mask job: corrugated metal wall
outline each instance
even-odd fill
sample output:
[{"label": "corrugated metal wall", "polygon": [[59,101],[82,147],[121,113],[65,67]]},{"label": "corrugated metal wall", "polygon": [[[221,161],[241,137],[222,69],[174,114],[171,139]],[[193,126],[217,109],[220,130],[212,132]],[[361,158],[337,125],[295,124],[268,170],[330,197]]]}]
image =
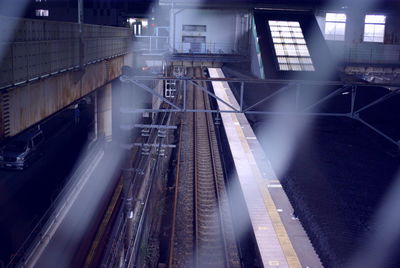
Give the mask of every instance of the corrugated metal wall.
[{"label": "corrugated metal wall", "polygon": [[10,114],[9,110],[10,106],[9,97],[9,92],[7,91],[3,91],[1,92],[0,93],[0,140],[7,134],[5,133],[9,133],[10,119]]},{"label": "corrugated metal wall", "polygon": [[[21,19],[1,17],[0,32],[7,32],[9,33],[0,35],[0,52],[5,51],[0,68],[0,88],[10,86],[73,68],[79,67],[79,49],[80,44],[78,24],[74,23]],[[90,64],[100,60],[106,59],[122,55],[128,52],[132,34],[130,29],[126,28],[94,25],[83,25],[83,64]],[[11,34],[9,28],[14,28]]]},{"label": "corrugated metal wall", "polygon": [[132,33],[129,28],[114,27],[97,25],[83,25],[83,62],[85,66],[84,71],[78,70],[80,50],[79,26],[75,23],[59,22],[1,17],[0,32],[4,33],[0,37],[0,89],[2,88],[0,96],[0,140],[5,137],[15,135],[68,105],[119,76],[124,62],[124,57],[129,51]]},{"label": "corrugated metal wall", "polygon": [[8,124],[2,120],[6,119],[5,113],[1,117],[1,121],[2,129],[0,129],[0,138],[15,135],[52,114],[67,106],[76,100],[88,94],[94,90],[106,84],[120,75],[120,71],[124,63],[124,57],[118,57],[110,60],[100,62],[87,66],[84,72],[66,72],[43,79],[42,79],[4,91],[2,95],[7,97],[2,104],[7,103],[8,117]]}]

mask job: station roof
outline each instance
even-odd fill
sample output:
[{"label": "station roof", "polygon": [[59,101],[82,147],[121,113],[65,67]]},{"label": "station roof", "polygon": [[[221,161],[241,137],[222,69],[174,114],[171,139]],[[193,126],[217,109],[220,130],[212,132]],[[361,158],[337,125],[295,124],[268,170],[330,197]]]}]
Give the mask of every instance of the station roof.
[{"label": "station roof", "polygon": [[159,0],[160,5],[169,5],[173,3],[174,5],[197,6],[217,6],[232,7],[232,8],[240,6],[243,7],[255,7],[253,8],[261,7],[271,7],[314,8],[323,8],[328,6],[331,8],[337,7],[338,8],[346,7],[349,8],[354,7],[356,8],[368,5],[381,9],[389,9],[395,6],[400,6],[400,1],[396,0],[354,0],[350,1],[346,0],[334,0],[336,1],[328,0]]}]

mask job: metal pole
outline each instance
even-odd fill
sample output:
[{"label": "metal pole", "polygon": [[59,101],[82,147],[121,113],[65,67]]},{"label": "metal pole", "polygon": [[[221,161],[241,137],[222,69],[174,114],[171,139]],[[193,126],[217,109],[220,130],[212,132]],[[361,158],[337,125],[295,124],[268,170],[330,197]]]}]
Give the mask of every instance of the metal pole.
[{"label": "metal pole", "polygon": [[84,61],[84,52],[83,33],[83,25],[84,15],[83,0],[78,0],[78,18],[79,36],[79,65],[80,69],[83,69]]},{"label": "metal pole", "polygon": [[150,39],[150,44],[149,51],[152,52],[152,36],[150,36],[149,41]]},{"label": "metal pole", "polygon": [[367,109],[373,106],[390,98],[394,96],[395,95],[400,93],[400,90],[398,89],[396,90],[391,92],[370,103],[359,109],[354,112],[356,114],[358,114]]},{"label": "metal pole", "polygon": [[357,120],[362,123],[366,126],[373,130],[380,135],[386,139],[400,148],[400,141],[396,141],[381,131],[365,121],[358,116],[357,115],[356,120]]},{"label": "metal pole", "polygon": [[244,94],[244,82],[241,82],[240,93],[240,112],[243,112],[243,108]]},{"label": "metal pole", "polygon": [[[78,23],[81,27],[81,25],[83,22],[83,0],[78,0]],[[81,29],[80,27],[80,31],[81,33]]]},{"label": "metal pole", "polygon": [[186,80],[182,81],[184,82],[183,91],[183,111],[186,111],[186,106],[187,90],[187,82]]},{"label": "metal pole", "polygon": [[175,17],[174,6],[174,2],[171,0],[172,4],[171,9],[171,15],[170,32],[170,36],[172,40],[170,40],[170,42],[172,41],[172,52],[173,54],[176,48],[175,45]]},{"label": "metal pole", "polygon": [[295,103],[296,107],[296,111],[300,110],[299,109],[299,105],[300,91],[300,84],[297,84],[296,87],[296,105]]},{"label": "metal pole", "polygon": [[355,103],[357,90],[357,86],[352,85],[354,86],[352,86],[351,99],[351,115],[352,119],[354,117],[354,113]]},{"label": "metal pole", "polygon": [[305,112],[315,107],[323,102],[324,102],[329,99],[335,96],[336,96],[341,93],[348,88],[348,86],[344,86],[338,89],[337,89],[323,98],[307,107],[303,109],[303,112]]},{"label": "metal pole", "polygon": [[94,132],[94,140],[97,140],[98,138],[98,105],[98,93],[96,90],[93,94],[94,104],[94,124],[93,128]]},{"label": "metal pole", "polygon": [[156,35],[155,40],[156,38],[155,42],[156,40],[155,45],[155,49],[158,50],[158,36],[159,34],[158,27],[156,27]]}]

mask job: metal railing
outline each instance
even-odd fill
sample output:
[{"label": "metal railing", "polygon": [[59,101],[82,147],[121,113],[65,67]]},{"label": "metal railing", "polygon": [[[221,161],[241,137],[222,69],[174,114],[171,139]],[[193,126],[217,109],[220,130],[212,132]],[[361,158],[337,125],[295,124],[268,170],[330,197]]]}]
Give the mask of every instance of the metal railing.
[{"label": "metal railing", "polygon": [[134,40],[133,47],[133,51],[137,52],[152,53],[163,53],[167,52],[176,53],[206,54],[219,54],[223,55],[225,54],[236,55],[240,53],[234,49],[233,43],[226,43],[210,42],[206,43],[176,42],[173,48],[169,42],[169,36],[136,36],[132,39]]},{"label": "metal railing", "polygon": [[239,54],[235,49],[233,44],[231,43],[208,42],[204,43],[176,42],[174,47],[173,49],[175,53],[192,53],[197,54],[195,53],[202,54]]},{"label": "metal railing", "polygon": [[59,22],[1,17],[0,31],[4,33],[0,37],[0,88],[15,85],[50,75],[79,67],[80,61],[80,50],[83,46],[83,64],[86,65],[98,61],[119,56],[128,53],[132,38],[132,33],[130,28],[115,27],[95,25],[83,25],[82,43],[80,43],[79,28],[78,23]]},{"label": "metal railing", "polygon": [[400,65],[400,45],[394,45],[374,43],[347,44],[344,43],[332,42],[327,42],[332,54],[343,62],[348,63],[366,64],[373,65],[385,64],[390,65]]},{"label": "metal railing", "polygon": [[170,39],[166,36],[135,36],[133,40],[134,40],[133,47],[133,51],[137,52],[154,53],[161,53],[166,52],[170,50],[168,40]]}]

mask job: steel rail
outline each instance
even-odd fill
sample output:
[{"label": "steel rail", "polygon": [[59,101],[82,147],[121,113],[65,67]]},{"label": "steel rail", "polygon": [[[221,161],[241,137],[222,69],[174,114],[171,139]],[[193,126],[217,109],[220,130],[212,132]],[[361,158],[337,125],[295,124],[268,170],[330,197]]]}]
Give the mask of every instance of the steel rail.
[{"label": "steel rail", "polygon": [[[217,156],[215,155],[213,146],[216,146],[212,140],[212,135],[211,130],[212,118],[210,123],[210,114],[205,114],[206,123],[209,143],[210,147],[210,155],[212,166],[215,188],[215,193],[217,201],[219,223],[220,225],[222,242],[224,247],[224,253],[226,265],[226,267],[230,267],[229,257],[229,253],[226,241],[226,232],[224,226],[222,211],[223,207],[222,199],[220,195],[221,190],[218,184],[218,177],[216,163],[216,158]],[[207,106],[206,103],[206,97],[204,93],[202,93],[205,107]]]},{"label": "steel rail", "polygon": [[[198,187],[197,183],[198,183],[197,159],[197,139],[196,128],[198,123],[196,119],[196,115],[194,113],[193,116],[193,128],[192,132],[193,138],[193,159],[194,185],[193,183],[194,189],[194,211],[193,209],[194,215],[194,236],[195,234],[194,243],[195,252],[194,257],[194,267],[197,268],[199,267],[199,260],[198,255],[199,251],[198,244],[199,246],[198,223],[199,222],[198,215],[199,215],[198,208]],[[195,88],[194,86],[191,92],[193,97],[193,107],[195,110],[196,104],[196,97],[195,92],[194,93]]]},{"label": "steel rail", "polygon": [[[200,235],[200,223],[206,221],[204,217],[204,211],[201,211],[203,206],[207,203],[202,194],[204,190],[204,173],[203,176],[203,181],[201,181],[201,174],[204,168],[199,161],[204,161],[200,154],[202,149],[207,148],[211,154],[206,158],[211,165],[212,172],[212,177],[210,181],[213,185],[213,189],[215,196],[215,214],[218,219],[220,241],[223,245],[222,249],[224,258],[224,267],[229,267],[229,258],[224,231],[222,219],[220,201],[221,199],[219,195],[218,178],[216,171],[215,156],[213,153],[210,125],[207,114],[196,114],[194,122],[194,161],[195,181],[194,179],[195,207],[195,265],[196,268],[205,267],[200,262],[204,262],[204,255],[200,260],[199,256],[204,249],[200,249]],[[194,91],[194,106],[202,106],[206,108],[205,92],[196,90],[196,95]],[[197,132],[205,128],[207,137],[205,141],[199,135],[205,134]],[[196,69],[196,73],[199,73],[199,69]],[[199,218],[203,215],[202,219]]]},{"label": "steel rail", "polygon": [[178,195],[179,187],[180,163],[181,153],[182,131],[183,125],[181,120],[181,124],[179,135],[179,140],[177,162],[176,170],[175,183],[175,188],[174,199],[172,219],[171,237],[170,242],[169,258],[168,267],[172,268],[174,249],[175,234],[176,224],[176,217],[177,207]]}]

